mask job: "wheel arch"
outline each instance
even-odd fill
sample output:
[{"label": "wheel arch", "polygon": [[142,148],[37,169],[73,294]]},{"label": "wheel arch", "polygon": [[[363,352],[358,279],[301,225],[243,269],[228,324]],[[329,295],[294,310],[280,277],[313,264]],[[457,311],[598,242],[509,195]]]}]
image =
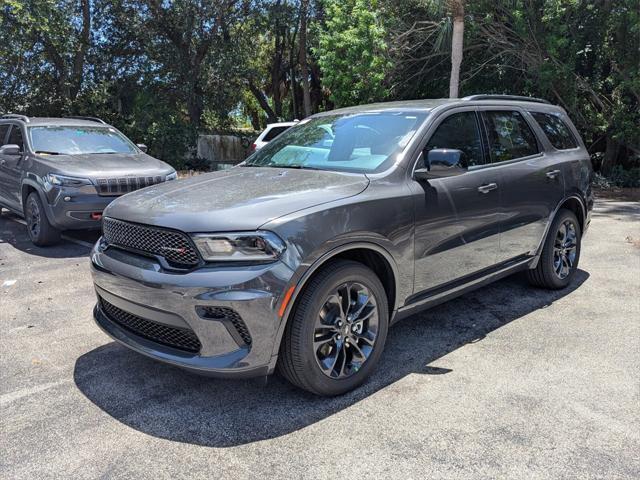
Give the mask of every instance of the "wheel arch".
[{"label": "wheel arch", "polygon": [[552,224],[558,212],[564,208],[573,212],[579,221],[581,233],[584,232],[584,228],[587,217],[587,209],[584,201],[578,194],[572,194],[562,199],[558,204],[550,216],[547,223],[544,234],[536,251],[534,260],[530,264],[529,269],[535,269],[539,261],[539,260]]},{"label": "wheel arch", "polygon": [[55,218],[53,214],[49,203],[44,193],[38,184],[34,181],[30,179],[25,179],[22,184],[21,189],[22,212],[24,216],[24,210],[27,198],[32,192],[36,192],[41,201],[46,216],[48,220],[52,225],[56,225]]},{"label": "wheel arch", "polygon": [[[387,294],[389,306],[390,324],[398,307],[398,300],[399,283],[398,268],[392,256],[384,247],[372,242],[356,242],[342,245],[327,252],[315,261],[304,272],[293,288],[290,298],[281,320],[277,333],[272,354],[273,359],[277,357],[286,326],[303,290],[313,276],[324,266],[329,262],[339,259],[350,260],[361,263],[372,269],[379,278],[383,285]],[[275,366],[275,361],[271,364]]]}]

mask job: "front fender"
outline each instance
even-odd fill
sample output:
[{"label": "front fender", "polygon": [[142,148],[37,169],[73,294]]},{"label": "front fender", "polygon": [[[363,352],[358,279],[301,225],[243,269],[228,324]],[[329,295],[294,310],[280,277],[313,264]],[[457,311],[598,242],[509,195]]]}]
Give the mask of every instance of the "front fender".
[{"label": "front fender", "polygon": [[349,250],[366,249],[373,251],[383,256],[391,268],[394,277],[396,294],[393,308],[391,314],[392,319],[399,306],[400,298],[405,298],[400,281],[400,276],[397,263],[391,254],[379,239],[366,241],[366,240],[355,241],[346,239],[340,240],[336,239],[323,249],[324,253],[316,252],[309,261],[302,262],[296,270],[290,281],[288,290],[293,289],[291,294],[283,296],[279,302],[279,308],[285,300],[287,303],[275,338],[273,356],[277,356],[280,344],[288,321],[293,308],[299,296],[314,273],[333,258]]}]

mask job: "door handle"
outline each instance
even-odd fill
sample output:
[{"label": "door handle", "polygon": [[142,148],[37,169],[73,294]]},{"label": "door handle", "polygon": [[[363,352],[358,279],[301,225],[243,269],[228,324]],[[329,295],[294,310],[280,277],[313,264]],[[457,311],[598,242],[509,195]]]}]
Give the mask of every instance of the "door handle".
[{"label": "door handle", "polygon": [[483,185],[477,188],[478,191],[485,194],[489,192],[498,188],[498,185],[495,183],[488,183],[490,184]]},{"label": "door handle", "polygon": [[555,179],[561,172],[560,170],[554,170],[546,172],[546,176],[551,179]]}]

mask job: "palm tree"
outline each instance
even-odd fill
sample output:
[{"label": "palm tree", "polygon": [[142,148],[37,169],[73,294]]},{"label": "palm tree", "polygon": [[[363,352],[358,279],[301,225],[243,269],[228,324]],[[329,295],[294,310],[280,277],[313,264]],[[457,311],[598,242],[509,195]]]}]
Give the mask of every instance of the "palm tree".
[{"label": "palm tree", "polygon": [[449,98],[458,98],[459,94],[459,87],[460,71],[463,55],[464,21],[464,5],[463,0],[449,0],[448,5],[450,11],[453,18],[453,29],[451,41],[451,68],[449,88]]}]

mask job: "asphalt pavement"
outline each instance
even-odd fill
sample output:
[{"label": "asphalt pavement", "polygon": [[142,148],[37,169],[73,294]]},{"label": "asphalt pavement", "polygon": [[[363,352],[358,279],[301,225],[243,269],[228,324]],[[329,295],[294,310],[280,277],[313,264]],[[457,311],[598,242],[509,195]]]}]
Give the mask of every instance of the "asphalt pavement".
[{"label": "asphalt pavement", "polygon": [[83,478],[290,478],[303,479],[332,478],[365,479],[488,478],[640,478],[640,202],[598,201],[574,284],[559,293],[530,288],[520,274],[405,320],[391,329],[381,364],[367,384],[355,392],[333,399],[312,397],[274,376],[268,382],[220,380],[196,376],[142,357],[113,342],[94,325],[91,312],[95,299],[89,273],[88,248],[97,234],[71,235],[61,245],[43,250],[30,244],[23,225],[5,211],[0,217],[0,479]]}]

